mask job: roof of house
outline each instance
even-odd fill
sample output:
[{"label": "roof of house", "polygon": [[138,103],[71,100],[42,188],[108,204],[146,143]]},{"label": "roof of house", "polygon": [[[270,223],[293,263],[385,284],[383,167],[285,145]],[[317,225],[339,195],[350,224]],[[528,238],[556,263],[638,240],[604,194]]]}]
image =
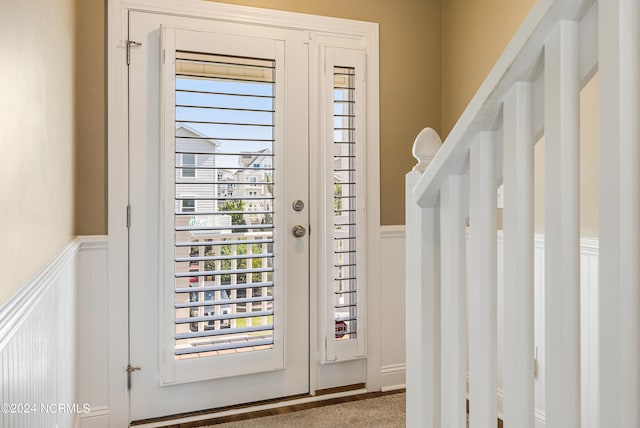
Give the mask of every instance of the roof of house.
[{"label": "roof of house", "polygon": [[178,123],[176,127],[176,137],[195,137],[204,141],[209,142],[215,146],[216,148],[220,146],[220,144],[216,139],[211,138],[190,126],[183,123]]},{"label": "roof of house", "polygon": [[240,166],[246,167],[255,164],[256,160],[264,158],[266,154],[271,154],[271,150],[267,148],[256,152],[240,152],[243,154],[237,158]]}]

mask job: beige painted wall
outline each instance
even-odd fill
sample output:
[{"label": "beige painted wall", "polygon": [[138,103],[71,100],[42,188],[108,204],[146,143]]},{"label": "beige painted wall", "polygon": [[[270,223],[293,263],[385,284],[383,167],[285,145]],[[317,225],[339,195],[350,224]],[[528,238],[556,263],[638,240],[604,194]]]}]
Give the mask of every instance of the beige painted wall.
[{"label": "beige painted wall", "polygon": [[598,101],[599,87],[598,76],[597,73],[581,91],[580,104],[581,111],[580,116],[580,183],[581,189],[580,196],[581,236],[599,238],[599,143],[598,138],[599,132],[598,123]]},{"label": "beige painted wall", "polygon": [[[413,140],[420,130],[427,125],[439,128],[440,121],[441,55],[440,0],[398,0],[394,1],[370,0],[224,0],[229,3],[376,22],[380,24],[381,123],[381,224],[404,224],[404,175],[415,164],[410,152]],[[79,89],[78,160],[76,231],[81,234],[106,234],[106,192],[104,120],[104,69],[101,63],[104,51],[101,26],[104,20],[104,1],[80,0],[81,32],[79,47],[80,69]]]},{"label": "beige painted wall", "polygon": [[[442,121],[441,126],[443,140],[449,133],[511,39],[535,2],[535,0],[478,0],[471,2],[467,0],[442,0]],[[597,101],[598,85],[596,76],[581,92],[581,235],[591,237],[598,237],[598,184]],[[536,145],[535,162],[536,209],[535,226],[536,233],[544,233],[544,138]]]},{"label": "beige painted wall", "polygon": [[77,85],[77,137],[76,160],[75,233],[79,235],[107,234],[106,153],[106,101],[105,97],[106,83],[105,53],[104,49],[105,39],[105,6],[102,1],[90,0],[77,0],[79,17],[78,28],[79,33],[77,51],[78,68]]},{"label": "beige painted wall", "polygon": [[[453,126],[536,0],[400,0],[393,2],[365,0],[340,1],[336,0],[219,0],[222,2],[369,21],[380,23],[381,95],[381,224],[404,224],[404,174],[415,164],[409,153],[413,139],[424,126],[431,126],[440,131],[444,139]],[[76,212],[76,233],[81,234],[106,234],[106,148],[104,106],[104,1],[79,0],[80,17],[78,99],[78,128]],[[589,219],[585,230],[591,230],[594,219]],[[590,201],[588,194],[582,201]],[[589,213],[598,211],[586,208]],[[588,155],[589,160],[598,155]]]},{"label": "beige painted wall", "polygon": [[535,2],[534,0],[442,0],[442,138],[445,139],[515,33]]},{"label": "beige painted wall", "polygon": [[[598,98],[599,88],[597,73],[581,91],[580,98],[580,224],[581,236],[595,238],[599,237],[599,214],[598,210],[599,198],[598,113]],[[535,233],[544,234],[544,187],[545,183],[544,170],[545,140],[543,138],[536,143],[535,154]]]},{"label": "beige painted wall", "polygon": [[0,305],[5,302],[39,270],[70,242],[73,232],[73,171],[74,149],[76,4],[75,0],[2,1],[0,16],[0,117],[0,189],[0,269],[2,276],[0,283]]}]

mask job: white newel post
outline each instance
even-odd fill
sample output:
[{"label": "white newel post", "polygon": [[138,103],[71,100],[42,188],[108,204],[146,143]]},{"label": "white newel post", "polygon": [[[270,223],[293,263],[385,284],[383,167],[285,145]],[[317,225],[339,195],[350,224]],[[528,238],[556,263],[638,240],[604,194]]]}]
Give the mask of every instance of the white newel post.
[{"label": "white newel post", "polygon": [[640,3],[636,0],[599,0],[599,85],[600,203],[599,217],[600,229],[599,282],[599,427],[640,427],[640,189],[640,50]]},{"label": "white newel post", "polygon": [[413,154],[419,162],[406,176],[405,198],[406,202],[406,344],[406,406],[407,427],[424,428],[436,428],[440,427],[440,288],[440,261],[439,210],[435,208],[419,208],[413,197],[413,190],[428,165],[442,144],[436,132],[430,128],[425,128],[414,141]]}]

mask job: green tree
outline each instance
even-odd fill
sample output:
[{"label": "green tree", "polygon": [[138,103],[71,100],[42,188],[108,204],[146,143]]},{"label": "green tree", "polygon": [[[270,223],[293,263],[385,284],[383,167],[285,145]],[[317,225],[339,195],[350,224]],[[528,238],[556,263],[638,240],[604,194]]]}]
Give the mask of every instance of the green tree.
[{"label": "green tree", "polygon": [[340,198],[342,195],[342,185],[339,183],[335,183],[334,186],[334,211],[338,211],[342,210],[342,199]]},{"label": "green tree", "polygon": [[265,182],[269,184],[265,185],[267,186],[267,192],[269,195],[273,195],[273,189],[272,178],[272,174],[268,173],[265,173]]},{"label": "green tree", "polygon": [[[246,221],[243,214],[237,212],[245,211],[245,202],[242,200],[226,200],[223,208],[222,206],[222,211],[229,211],[234,212],[230,214],[232,222],[232,225],[245,225]],[[247,229],[238,229],[233,232],[241,233],[247,231]]]}]

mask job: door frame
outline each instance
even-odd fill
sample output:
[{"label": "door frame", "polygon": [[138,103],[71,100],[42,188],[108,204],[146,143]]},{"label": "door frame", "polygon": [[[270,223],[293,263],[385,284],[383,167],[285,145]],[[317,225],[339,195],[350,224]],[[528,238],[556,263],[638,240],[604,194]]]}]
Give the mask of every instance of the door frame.
[{"label": "door frame", "polygon": [[[108,214],[109,330],[109,413],[111,426],[127,426],[129,422],[129,399],[126,368],[129,361],[128,234],[129,169],[128,164],[128,87],[127,52],[128,13],[133,10],[198,17],[301,30],[305,31],[310,44],[314,43],[311,39],[315,34],[331,35],[358,40],[364,47],[366,54],[365,77],[367,84],[366,198],[367,282],[367,355],[364,366],[367,391],[379,391],[380,337],[370,332],[379,332],[381,321],[378,315],[380,306],[380,241],[379,74],[379,24],[367,22],[217,3],[203,0],[108,0],[107,5],[107,104]],[[313,346],[320,342],[319,309],[310,304],[310,386],[311,394],[323,384],[318,382],[318,373],[323,372],[330,378],[332,370],[330,365],[322,364],[322,352]],[[310,135],[318,134],[319,118],[311,116],[310,121]],[[310,296],[318,296],[320,284],[311,275]],[[315,244],[311,247],[313,267],[313,257]]]}]

